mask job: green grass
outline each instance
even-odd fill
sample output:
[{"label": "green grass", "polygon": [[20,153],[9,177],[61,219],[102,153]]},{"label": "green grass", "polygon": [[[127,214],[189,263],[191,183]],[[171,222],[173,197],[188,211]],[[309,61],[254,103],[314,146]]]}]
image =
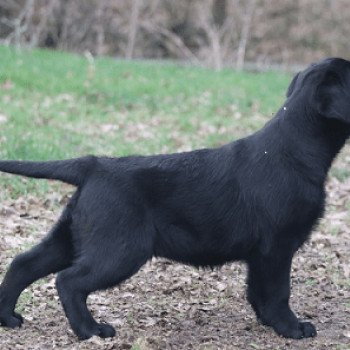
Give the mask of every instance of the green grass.
[{"label": "green grass", "polygon": [[349,178],[350,174],[350,173],[349,169],[345,168],[337,167],[332,167],[330,171],[331,176],[333,176],[337,178],[340,182],[344,182],[345,181]]},{"label": "green grass", "polygon": [[[277,72],[268,72],[259,74],[229,70],[218,72],[207,69],[166,63],[122,61],[109,58],[96,59],[92,65],[84,56],[44,50],[22,51],[6,47],[0,47],[0,158],[5,159],[20,159],[37,160],[60,159],[89,154],[121,156],[129,154],[144,154],[159,153],[219,145],[250,133],[263,125],[279,107],[291,76]],[[14,196],[38,189],[46,190],[48,184],[23,180],[17,177],[1,176],[0,183]]]}]

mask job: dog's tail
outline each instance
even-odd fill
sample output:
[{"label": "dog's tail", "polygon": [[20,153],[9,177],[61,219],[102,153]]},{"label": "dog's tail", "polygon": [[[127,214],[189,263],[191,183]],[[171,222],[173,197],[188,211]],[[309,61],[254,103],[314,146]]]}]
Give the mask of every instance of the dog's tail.
[{"label": "dog's tail", "polygon": [[80,158],[63,160],[41,162],[29,161],[5,160],[0,162],[0,171],[3,172],[20,175],[33,178],[58,180],[76,186],[78,186],[82,184],[92,168],[95,164],[97,158],[93,156],[88,156]]}]

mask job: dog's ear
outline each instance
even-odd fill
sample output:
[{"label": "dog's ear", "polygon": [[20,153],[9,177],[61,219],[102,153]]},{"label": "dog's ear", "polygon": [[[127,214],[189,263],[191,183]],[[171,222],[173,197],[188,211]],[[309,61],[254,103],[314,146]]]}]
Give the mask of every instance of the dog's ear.
[{"label": "dog's ear", "polygon": [[328,71],[323,73],[319,80],[319,82],[316,86],[313,96],[315,107],[318,113],[325,117],[332,119],[336,119],[345,122],[350,123],[350,87],[345,76],[341,76],[337,71]]},{"label": "dog's ear", "polygon": [[299,76],[300,72],[296,74],[292,80],[287,90],[286,96],[287,98],[290,97],[294,90],[296,85],[297,80]]}]

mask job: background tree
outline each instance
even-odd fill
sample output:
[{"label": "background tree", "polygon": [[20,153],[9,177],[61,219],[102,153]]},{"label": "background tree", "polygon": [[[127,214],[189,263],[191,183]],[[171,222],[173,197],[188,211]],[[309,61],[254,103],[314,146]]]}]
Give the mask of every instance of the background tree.
[{"label": "background tree", "polygon": [[129,0],[0,0],[0,43],[31,47],[47,47],[80,52],[88,51],[93,55],[105,54],[129,58],[161,58],[180,59],[221,69],[225,65],[231,65],[241,69],[246,62],[261,65],[301,63],[319,59],[325,56],[340,56],[347,57],[350,47],[350,8],[347,0],[180,0]]}]

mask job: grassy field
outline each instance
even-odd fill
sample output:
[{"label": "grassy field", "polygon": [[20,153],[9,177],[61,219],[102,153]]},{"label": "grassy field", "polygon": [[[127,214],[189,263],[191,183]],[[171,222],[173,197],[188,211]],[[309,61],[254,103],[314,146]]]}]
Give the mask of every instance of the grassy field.
[{"label": "grassy field", "polygon": [[[10,48],[0,47],[0,158],[8,159],[48,160],[75,157],[86,154],[92,154],[120,156],[130,154],[143,154],[172,152],[222,144],[254,130],[262,125],[278,107],[283,99],[285,90],[290,78],[287,74],[272,72],[258,74],[225,70],[217,73],[211,70],[163,63],[117,61],[111,58],[103,58],[92,61],[80,56],[47,51],[20,51]],[[26,182],[13,178],[1,178],[13,197],[27,190],[46,188],[45,182]]]},{"label": "grassy field", "polygon": [[[82,56],[39,50],[25,52],[0,46],[0,158],[38,160],[60,159],[90,154],[121,156],[129,154],[166,153],[219,145],[249,134],[263,125],[280,106],[291,76],[280,72],[252,73],[227,70],[220,72],[199,68],[159,62],[130,62],[104,58],[93,60]],[[86,342],[79,342],[69,329],[54,287],[54,276],[49,276],[25,290],[16,308],[26,319],[21,330],[0,329],[0,349],[130,349],[137,350],[166,349],[270,349],[345,350],[350,348],[350,272],[349,268],[350,252],[349,230],[350,224],[350,149],[347,145],[333,166],[327,187],[328,193],[327,214],[313,234],[312,239],[298,254],[293,262],[291,303],[299,316],[316,323],[318,338],[297,341],[280,338],[270,329],[259,324],[245,298],[245,265],[237,263],[213,271],[199,270],[161,260],[150,261],[137,274],[119,287],[90,296],[91,310],[96,318],[112,323],[116,328],[118,337],[108,340],[93,338]],[[52,225],[72,188],[59,183],[26,179],[0,173],[0,281],[13,256],[36,243]]]}]

